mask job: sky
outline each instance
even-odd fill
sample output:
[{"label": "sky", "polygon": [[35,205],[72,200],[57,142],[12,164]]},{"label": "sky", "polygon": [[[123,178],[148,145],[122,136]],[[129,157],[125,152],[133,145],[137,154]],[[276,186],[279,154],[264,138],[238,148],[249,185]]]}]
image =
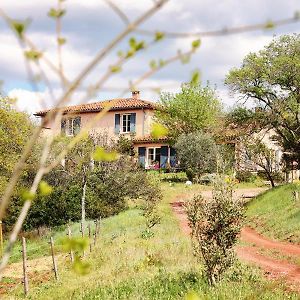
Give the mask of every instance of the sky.
[{"label": "sky", "polygon": [[[201,45],[188,64],[183,64],[179,61],[167,66],[144,81],[136,88],[140,90],[142,99],[157,101],[159,97],[156,88],[160,88],[162,92],[178,92],[182,83],[189,81],[194,70],[200,69],[202,85],[210,84],[217,92],[225,107],[230,107],[236,103],[237,97],[231,94],[224,84],[224,80],[230,69],[240,66],[244,57],[249,53],[259,51],[276,36],[300,32],[300,21],[270,30],[260,30],[216,37],[201,37]],[[293,17],[300,8],[299,0],[193,0],[169,0],[169,2],[138,28],[154,31],[167,32],[201,32],[252,24]],[[62,55],[65,74],[70,81],[74,80],[82,69],[92,60],[95,55],[124,30],[126,25],[104,0],[67,0],[62,3],[67,13],[62,19],[62,36],[68,41],[62,48]],[[113,74],[96,95],[86,97],[87,88],[99,80],[106,70],[118,60],[118,50],[127,51],[129,38],[133,37],[148,44],[153,40],[153,36],[131,33],[102,60],[85,79],[70,100],[71,104],[100,101],[121,96],[122,91],[128,88],[130,81],[134,81],[144,74],[150,69],[149,64],[151,60],[165,60],[177,54],[179,50],[183,52],[188,51],[194,38],[166,38],[159,42],[151,44],[124,65],[121,72]],[[51,87],[41,81],[35,86],[29,81],[22,49],[16,37],[4,21],[0,18],[0,80],[4,81],[2,89],[6,95],[17,98],[16,106],[20,109],[32,113],[44,108],[52,107],[62,94],[60,78],[41,61],[41,65]],[[14,0],[1,0],[0,7],[10,18],[22,20],[28,17],[30,21],[26,34],[53,64],[57,64],[57,55],[55,21],[47,16],[49,9],[56,6],[57,1],[35,0],[26,1]],[[111,0],[133,21],[153,6],[153,0]],[[124,97],[129,97],[131,92],[127,91]],[[32,71],[36,74],[37,69],[34,65]]]}]

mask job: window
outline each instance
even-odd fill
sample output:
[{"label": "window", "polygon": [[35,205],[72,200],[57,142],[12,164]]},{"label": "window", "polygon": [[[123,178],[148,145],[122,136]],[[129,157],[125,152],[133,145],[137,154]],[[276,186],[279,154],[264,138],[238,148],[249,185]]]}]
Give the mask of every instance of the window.
[{"label": "window", "polygon": [[68,136],[74,136],[78,134],[80,130],[81,124],[81,117],[77,117],[73,118],[63,119],[61,122],[61,132],[67,135]]},{"label": "window", "polygon": [[148,155],[147,159],[148,167],[152,167],[154,168],[158,167],[159,169],[160,161],[160,156],[161,148],[148,148]]},{"label": "window", "polygon": [[120,117],[122,117],[122,132],[125,133],[129,133],[130,131],[130,119],[131,115],[129,114],[124,114]]}]

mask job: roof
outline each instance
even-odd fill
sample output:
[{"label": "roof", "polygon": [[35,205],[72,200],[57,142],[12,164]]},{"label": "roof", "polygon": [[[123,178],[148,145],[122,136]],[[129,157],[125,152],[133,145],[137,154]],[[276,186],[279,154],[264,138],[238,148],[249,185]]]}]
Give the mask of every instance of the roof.
[{"label": "roof", "polygon": [[156,137],[156,139],[152,137],[150,136],[152,135],[146,135],[148,136],[140,137],[135,137],[133,140],[134,143],[155,143],[160,142],[167,143],[169,141],[168,137],[162,137],[157,139]]},{"label": "roof", "polygon": [[[157,109],[157,104],[153,102],[133,97],[131,98],[120,98],[91,103],[69,106],[63,108],[63,114],[74,113],[81,113],[98,112],[102,110],[108,106],[110,111],[117,110],[143,109]],[[40,111],[34,114],[36,116],[45,116],[51,109]]]}]

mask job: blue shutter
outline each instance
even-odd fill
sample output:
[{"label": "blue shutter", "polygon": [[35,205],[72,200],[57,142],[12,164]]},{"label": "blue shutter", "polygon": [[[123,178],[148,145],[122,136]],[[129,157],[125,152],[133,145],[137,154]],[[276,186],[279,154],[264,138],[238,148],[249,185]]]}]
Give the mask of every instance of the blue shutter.
[{"label": "blue shutter", "polygon": [[66,134],[66,119],[62,119],[61,122],[61,132],[62,134]]},{"label": "blue shutter", "polygon": [[161,147],[160,160],[160,168],[165,168],[167,167],[168,155],[168,146],[163,146]]},{"label": "blue shutter", "polygon": [[118,134],[120,133],[120,114],[115,114],[115,133]]},{"label": "blue shutter", "polygon": [[171,147],[170,150],[170,163],[171,167],[176,167],[177,164],[176,151],[175,149]]},{"label": "blue shutter", "polygon": [[146,147],[138,147],[138,158],[139,164],[143,167],[145,167],[145,159],[146,151]]},{"label": "blue shutter", "polygon": [[74,135],[76,135],[80,132],[81,124],[81,117],[77,117],[74,119],[73,126]]},{"label": "blue shutter", "polygon": [[130,118],[130,131],[131,133],[135,133],[136,131],[136,113],[131,113]]}]

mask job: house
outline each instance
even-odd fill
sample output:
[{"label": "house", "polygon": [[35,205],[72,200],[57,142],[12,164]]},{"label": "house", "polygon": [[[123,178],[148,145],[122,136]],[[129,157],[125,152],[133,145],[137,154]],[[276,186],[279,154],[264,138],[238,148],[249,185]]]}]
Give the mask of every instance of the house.
[{"label": "house", "polygon": [[[140,164],[147,169],[152,168],[161,168],[174,167],[176,164],[175,151],[168,143],[167,138],[153,139],[150,134],[155,110],[158,109],[158,105],[150,101],[140,99],[140,91],[133,91],[131,98],[123,98],[107,100],[99,102],[63,107],[63,115],[60,126],[54,126],[54,120],[50,121],[44,129],[45,134],[49,133],[57,135],[62,133],[68,136],[74,136],[81,130],[90,125],[89,132],[101,133],[106,132],[109,138],[116,140],[122,135],[132,140],[137,157]],[[50,110],[44,110],[33,114],[38,117],[44,118]],[[101,118],[97,117],[106,107],[108,110]],[[89,125],[91,121],[93,124]]]}]

